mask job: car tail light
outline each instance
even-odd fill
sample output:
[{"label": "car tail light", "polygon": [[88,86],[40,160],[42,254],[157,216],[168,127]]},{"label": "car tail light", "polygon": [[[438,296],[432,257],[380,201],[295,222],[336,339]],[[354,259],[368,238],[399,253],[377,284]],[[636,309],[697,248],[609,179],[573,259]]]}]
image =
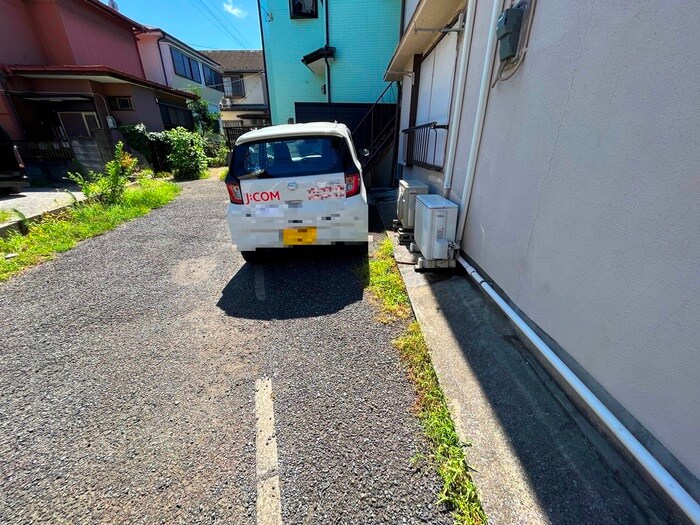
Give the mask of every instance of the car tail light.
[{"label": "car tail light", "polygon": [[17,146],[13,146],[13,152],[19,168],[24,169],[25,167]]},{"label": "car tail light", "polygon": [[226,182],[226,186],[228,191],[231,203],[236,204],[243,204],[242,193],[239,180],[234,180],[229,182]]},{"label": "car tail light", "polygon": [[356,171],[345,174],[346,190],[346,197],[354,196],[360,193],[360,174]]}]

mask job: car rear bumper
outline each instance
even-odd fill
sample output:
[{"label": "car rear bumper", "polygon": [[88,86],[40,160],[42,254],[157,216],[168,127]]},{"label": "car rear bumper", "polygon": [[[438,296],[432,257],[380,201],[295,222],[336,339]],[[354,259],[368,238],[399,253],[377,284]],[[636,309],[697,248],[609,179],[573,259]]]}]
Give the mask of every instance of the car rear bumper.
[{"label": "car rear bumper", "polygon": [[326,215],[312,216],[302,210],[284,209],[284,216],[266,216],[265,211],[254,216],[247,207],[231,204],[228,211],[227,220],[234,248],[240,251],[250,251],[260,248],[272,248],[285,247],[283,236],[284,230],[296,228],[316,228],[315,237],[311,245],[329,245],[339,243],[357,243],[368,242],[368,206],[361,198],[352,203],[349,198],[344,207]]}]

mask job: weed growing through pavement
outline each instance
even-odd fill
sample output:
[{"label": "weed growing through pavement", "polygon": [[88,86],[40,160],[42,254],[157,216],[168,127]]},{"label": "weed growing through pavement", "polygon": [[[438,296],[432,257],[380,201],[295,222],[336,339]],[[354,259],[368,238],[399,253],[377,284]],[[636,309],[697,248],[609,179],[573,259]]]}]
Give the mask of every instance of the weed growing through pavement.
[{"label": "weed growing through pavement", "polygon": [[138,185],[126,188],[119,203],[94,202],[87,204],[78,204],[68,209],[59,216],[46,219],[40,223],[26,225],[27,230],[26,235],[14,232],[8,238],[0,239],[0,255],[9,254],[17,254],[12,259],[0,258],[0,281],[6,280],[25,268],[53,258],[56,254],[72,248],[77,242],[100,234],[115,227],[121,223],[146,214],[152,209],[163,206],[175,198],[181,189],[175,184],[163,180],[143,179]]},{"label": "weed growing through pavement", "polygon": [[444,483],[439,496],[439,502],[444,503],[452,512],[457,524],[485,524],[487,519],[481,506],[475,486],[470,476],[464,449],[467,444],[460,441],[431,361],[427,346],[417,321],[413,321],[404,335],[395,340],[394,344],[408,368],[408,373],[416,388],[418,397],[415,407],[425,433],[432,446],[432,457],[438,473]]},{"label": "weed growing through pavement", "polygon": [[404,284],[393,257],[393,246],[389,238],[383,240],[377,249],[371,256],[369,260],[369,290],[378,301],[381,311],[380,322],[387,323],[399,319],[407,319],[411,314],[411,305]]},{"label": "weed growing through pavement", "polygon": [[12,219],[13,215],[11,211],[0,209],[0,224],[7,222],[8,222]]},{"label": "weed growing through pavement", "polygon": [[[461,525],[484,524],[488,521],[481,506],[475,486],[471,478],[464,450],[467,444],[460,441],[431,361],[429,352],[418,323],[414,320],[409,324],[405,334],[393,342],[406,366],[408,374],[414,385],[417,393],[415,410],[431,446],[431,452],[428,456],[416,455],[411,459],[414,464],[426,459],[433,463],[443,483],[438,500],[451,510],[456,523]],[[390,239],[385,239],[369,260],[369,289],[380,305],[384,318],[379,320],[385,322],[408,318],[411,314],[410,302],[402,279],[393,257],[393,246]]]}]

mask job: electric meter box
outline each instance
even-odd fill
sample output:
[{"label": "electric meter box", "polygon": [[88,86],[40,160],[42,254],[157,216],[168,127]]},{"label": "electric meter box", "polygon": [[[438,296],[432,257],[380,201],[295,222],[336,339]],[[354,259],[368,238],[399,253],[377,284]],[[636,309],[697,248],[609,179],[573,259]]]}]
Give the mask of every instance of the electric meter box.
[{"label": "electric meter box", "polygon": [[455,241],[457,221],[459,208],[457,204],[439,195],[434,194],[430,195],[420,195],[416,196],[415,215],[415,244],[422,254],[423,258],[428,261],[444,259],[448,259],[450,243]]},{"label": "electric meter box", "polygon": [[428,185],[416,180],[400,180],[397,202],[397,218],[403,228],[409,230],[414,230],[416,198],[419,195],[428,194],[429,190]]}]

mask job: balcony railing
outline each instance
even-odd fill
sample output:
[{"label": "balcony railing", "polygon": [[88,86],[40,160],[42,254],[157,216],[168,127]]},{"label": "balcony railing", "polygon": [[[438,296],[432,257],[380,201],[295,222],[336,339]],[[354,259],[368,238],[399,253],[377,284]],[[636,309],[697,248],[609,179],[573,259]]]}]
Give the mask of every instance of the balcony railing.
[{"label": "balcony railing", "polygon": [[229,149],[232,150],[238,137],[247,132],[252,130],[259,129],[260,126],[237,126],[233,127],[224,127],[223,130],[224,131],[227,143]]},{"label": "balcony railing", "polygon": [[425,124],[416,126],[402,130],[404,138],[404,160],[407,166],[415,165],[436,171],[442,171],[444,162],[446,142],[446,138],[448,125],[440,125],[435,122]]}]

